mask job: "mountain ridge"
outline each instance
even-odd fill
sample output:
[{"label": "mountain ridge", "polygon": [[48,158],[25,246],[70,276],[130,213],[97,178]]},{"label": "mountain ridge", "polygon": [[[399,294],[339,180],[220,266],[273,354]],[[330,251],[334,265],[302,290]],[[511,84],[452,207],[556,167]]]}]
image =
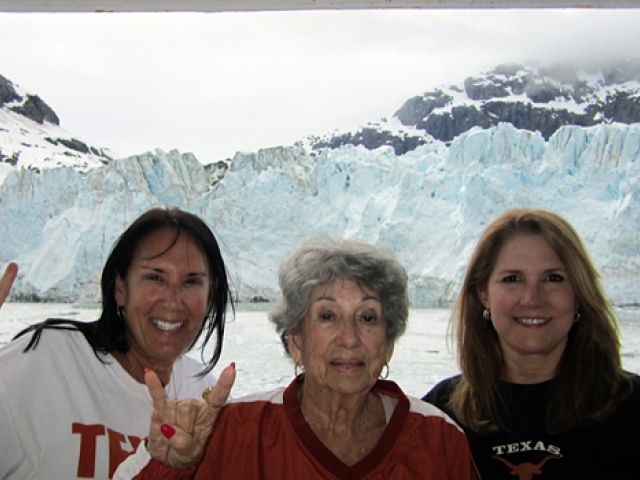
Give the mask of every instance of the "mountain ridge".
[{"label": "mountain ridge", "polygon": [[[354,131],[337,131],[309,135],[294,144],[318,151],[324,148],[334,149],[344,145],[361,145],[370,150],[391,145],[396,155],[402,155],[422,145],[438,140],[449,144],[456,137],[474,127],[487,128],[506,122],[520,129],[540,132],[547,141],[558,128],[567,125],[590,126],[614,122],[628,124],[640,122],[640,59],[619,59],[601,67],[581,67],[564,64],[537,66],[520,63],[504,63],[480,74],[446,86],[437,87],[407,99],[391,117],[369,122]],[[7,167],[41,169],[69,165],[84,171],[105,165],[120,155],[107,148],[94,146],[62,129],[57,114],[45,101],[0,75],[0,183],[8,171]],[[211,169],[221,170],[224,159],[209,164]],[[47,152],[49,146],[56,147]]]},{"label": "mountain ridge", "polygon": [[345,144],[362,145],[370,149],[390,144],[398,156],[427,142],[431,138],[449,143],[456,137],[474,127],[488,128],[506,122],[520,129],[540,132],[546,140],[562,126],[575,125],[588,127],[606,123],[621,123],[628,124],[640,122],[640,59],[621,59],[614,63],[598,68],[577,67],[566,64],[555,64],[547,67],[526,65],[522,63],[505,63],[479,75],[468,77],[461,82],[438,87],[407,99],[389,121],[385,118],[362,127],[354,132],[335,132],[323,137],[311,136],[308,140],[312,148],[336,148]]}]

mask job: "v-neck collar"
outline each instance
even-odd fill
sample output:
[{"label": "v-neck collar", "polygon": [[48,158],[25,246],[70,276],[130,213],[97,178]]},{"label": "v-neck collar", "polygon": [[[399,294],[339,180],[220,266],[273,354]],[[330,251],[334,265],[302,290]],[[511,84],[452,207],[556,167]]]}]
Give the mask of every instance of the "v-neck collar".
[{"label": "v-neck collar", "polygon": [[398,400],[393,413],[377,444],[372,451],[353,466],[348,466],[337,457],[320,441],[304,418],[298,398],[298,389],[300,388],[302,376],[298,376],[286,389],[283,396],[283,402],[287,416],[296,434],[309,453],[321,464],[335,476],[344,479],[355,479],[362,478],[378,466],[396,442],[404,426],[409,410],[409,401],[400,389],[394,382],[382,380],[377,381],[372,390],[375,393],[392,397]]}]

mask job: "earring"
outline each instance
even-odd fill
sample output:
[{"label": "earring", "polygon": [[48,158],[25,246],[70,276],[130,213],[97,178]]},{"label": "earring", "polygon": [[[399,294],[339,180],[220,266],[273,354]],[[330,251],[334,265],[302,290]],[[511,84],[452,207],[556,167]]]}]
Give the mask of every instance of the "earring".
[{"label": "earring", "polygon": [[124,306],[117,306],[117,315],[119,319],[123,322],[125,322],[125,311]]},{"label": "earring", "polygon": [[384,375],[382,375],[382,370],[380,373],[379,378],[384,380],[388,378],[390,371],[388,363],[385,362],[385,363],[383,367],[383,371],[386,367],[386,371]]},{"label": "earring", "polygon": [[294,369],[294,376],[297,377],[300,375],[304,375],[305,371],[304,366],[300,364],[296,363]]},{"label": "earring", "polygon": [[574,323],[579,321],[581,317],[581,316],[580,312],[576,312],[573,319]]},{"label": "earring", "polygon": [[486,320],[490,320],[491,318],[491,313],[489,309],[484,309],[482,313],[483,318]]}]

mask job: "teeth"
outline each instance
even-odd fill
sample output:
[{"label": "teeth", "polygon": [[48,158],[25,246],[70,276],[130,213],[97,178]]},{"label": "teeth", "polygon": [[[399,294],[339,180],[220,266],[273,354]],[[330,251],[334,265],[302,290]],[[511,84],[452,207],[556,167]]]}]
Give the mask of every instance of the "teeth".
[{"label": "teeth", "polygon": [[160,329],[166,331],[174,331],[178,329],[182,326],[184,322],[165,322],[157,319],[153,319],[152,321],[155,326]]},{"label": "teeth", "polygon": [[336,362],[336,366],[344,368],[352,369],[350,368],[356,368],[362,364],[358,363],[346,363]]},{"label": "teeth", "polygon": [[549,319],[547,318],[517,318],[517,321],[524,324],[529,325],[538,325],[543,324],[549,321]]}]

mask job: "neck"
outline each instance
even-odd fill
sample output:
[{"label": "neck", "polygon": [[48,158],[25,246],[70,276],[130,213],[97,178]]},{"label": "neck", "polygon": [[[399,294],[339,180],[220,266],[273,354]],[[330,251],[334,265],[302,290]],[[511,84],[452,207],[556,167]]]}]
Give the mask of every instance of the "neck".
[{"label": "neck", "polygon": [[376,446],[386,426],[386,417],[380,396],[370,391],[358,395],[322,394],[306,391],[305,384],[301,384],[299,391],[301,395],[301,408],[304,418],[320,441],[345,464],[353,465],[370,453]]},{"label": "neck", "polygon": [[154,371],[158,376],[163,386],[166,386],[169,382],[171,376],[172,368],[150,363],[146,363],[131,349],[126,352],[112,352],[113,355],[129,375],[139,383],[145,384],[144,378],[145,370],[149,369]]},{"label": "neck", "polygon": [[530,358],[523,362],[507,362],[503,374],[503,379],[511,383],[522,384],[535,384],[544,382],[553,379],[557,374],[559,362],[551,362],[547,359],[540,359]]}]

